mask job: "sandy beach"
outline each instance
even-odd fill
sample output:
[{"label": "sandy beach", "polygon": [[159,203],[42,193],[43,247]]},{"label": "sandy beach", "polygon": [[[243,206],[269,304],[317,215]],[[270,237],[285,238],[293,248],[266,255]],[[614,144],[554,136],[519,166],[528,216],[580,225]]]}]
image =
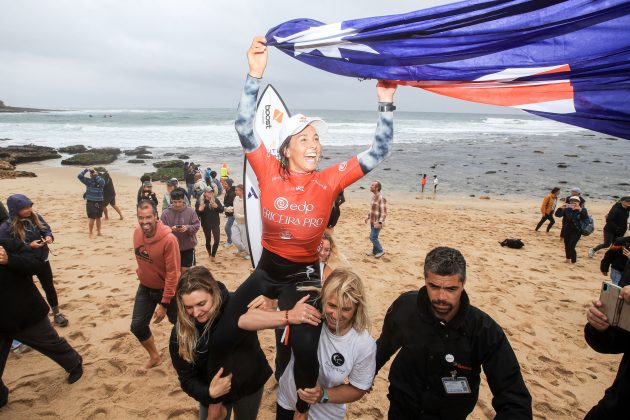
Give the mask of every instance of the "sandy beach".
[{"label": "sandy beach", "polygon": [[[374,338],[379,336],[383,318],[390,303],[403,292],[421,287],[424,255],[435,246],[444,245],[460,249],[468,261],[467,291],[473,304],[491,315],[505,330],[516,353],[532,398],[535,419],[581,419],[613,381],[621,355],[598,355],[586,345],[583,336],[586,309],[605,278],[599,272],[599,258],[588,259],[587,248],[600,242],[604,217],[613,201],[588,199],[587,207],[596,222],[596,232],[578,243],[578,263],[566,265],[557,223],[550,233],[534,232],[542,197],[507,198],[489,194],[490,199],[464,198],[428,193],[387,193],[389,215],[380,238],[387,253],[379,260],[364,256],[370,246],[368,228],[363,222],[372,194],[366,190],[350,191],[334,236],[340,253],[332,266],[349,266],[361,276],[368,287]],[[181,390],[166,347],[171,325],[166,321],[152,327],[164,364],[147,371],[143,367],[147,355],[128,328],[137,283],[131,237],[136,224],[135,195],[140,184],[137,178],[112,171],[118,202],[126,218],[121,221],[112,209],[109,220],[103,222],[103,237],[88,239],[81,184],[76,178],[79,168],[53,168],[41,164],[21,165],[19,169],[37,172],[38,178],[0,180],[0,200],[15,192],[28,195],[56,233],[51,260],[62,311],[70,321],[69,327],[57,329],[84,357],[85,375],[75,385],[66,384],[66,373],[55,363],[34,351],[21,355],[10,354],[3,379],[11,391],[8,405],[0,410],[0,419],[39,418],[112,418],[195,418],[198,404]],[[250,263],[231,254],[233,250],[220,247],[216,262],[209,262],[201,232],[197,249],[198,263],[206,266],[232,291],[249,275]],[[387,364],[375,379],[374,390],[362,400],[349,405],[348,418],[375,419],[387,417]],[[276,382],[271,378],[266,385],[260,419],[274,419]],[[480,399],[471,419],[492,418],[491,393],[483,379]],[[503,248],[497,243],[506,238],[521,238],[526,245],[522,250]],[[272,333],[261,332],[263,348],[272,362],[274,349]],[[154,189],[161,198],[165,185],[157,182]],[[568,195],[568,184],[561,195]]]}]

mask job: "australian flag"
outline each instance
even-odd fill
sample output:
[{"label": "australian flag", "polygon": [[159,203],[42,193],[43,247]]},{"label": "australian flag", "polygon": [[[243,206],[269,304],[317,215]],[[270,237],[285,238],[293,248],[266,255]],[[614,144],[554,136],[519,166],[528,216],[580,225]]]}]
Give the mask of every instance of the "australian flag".
[{"label": "australian flag", "polygon": [[309,19],[296,19],[272,28],[266,35],[268,44],[310,65],[341,75],[394,81],[399,84],[418,87],[447,96],[487,104],[515,107],[540,116],[630,140],[630,0],[470,0],[403,14],[359,19],[327,24]]}]

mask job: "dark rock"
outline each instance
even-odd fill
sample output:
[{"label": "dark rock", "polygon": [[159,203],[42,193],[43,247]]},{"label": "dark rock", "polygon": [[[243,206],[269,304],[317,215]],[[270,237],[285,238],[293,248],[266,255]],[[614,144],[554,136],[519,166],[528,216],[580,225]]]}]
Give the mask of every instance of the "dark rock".
[{"label": "dark rock", "polygon": [[596,159],[591,162],[595,163],[600,163],[602,162],[598,159]]},{"label": "dark rock", "polygon": [[566,168],[569,166],[565,164],[558,164],[557,167],[560,168]]},{"label": "dark rock", "polygon": [[0,141],[8,141],[12,139],[9,138],[0,138]]},{"label": "dark rock", "polygon": [[563,156],[568,157],[578,157],[578,155],[574,154],[566,154]]},{"label": "dark rock", "polygon": [[181,154],[177,156],[180,159],[190,159],[190,157],[189,156],[184,154]]},{"label": "dark rock", "polygon": [[36,173],[24,171],[14,171],[8,170],[6,171],[0,171],[0,179],[7,179],[19,177],[37,177]]},{"label": "dark rock", "polygon": [[539,150],[534,150],[533,154],[534,153],[541,154],[544,154],[544,152]]},{"label": "dark rock", "polygon": [[486,172],[484,173],[486,174],[496,174],[496,171],[488,171]]},{"label": "dark rock", "polygon": [[177,168],[181,170],[183,173],[183,168],[184,162],[181,160],[168,160],[166,161],[161,161],[155,162],[154,161],[153,166],[157,168]]},{"label": "dark rock", "polygon": [[0,149],[0,159],[5,160],[14,165],[24,163],[60,158],[61,157],[54,148],[34,145],[17,146],[8,146]]},{"label": "dark rock", "polygon": [[106,148],[94,148],[88,150],[92,153],[103,154],[117,155],[121,154],[121,150],[118,148],[108,147],[104,147]]},{"label": "dark rock", "polygon": [[609,140],[616,141],[619,139],[611,137],[606,137],[605,140]]},{"label": "dark rock", "polygon": [[117,159],[117,155],[113,154],[101,153],[95,153],[92,151],[89,152],[76,154],[69,158],[61,161],[61,165],[69,165],[88,166],[100,164],[108,164],[113,162]]},{"label": "dark rock", "polygon": [[141,159],[131,159],[126,162],[131,163],[137,164],[144,163],[145,163],[145,161]]},{"label": "dark rock", "polygon": [[87,151],[87,148],[83,145],[73,145],[71,146],[63,147],[58,149],[58,152],[72,154],[83,153]]},{"label": "dark rock", "polygon": [[170,152],[169,153],[165,153],[164,155],[165,157],[174,156],[177,154]]},{"label": "dark rock", "polygon": [[0,112],[11,113],[33,112],[35,112],[50,111],[45,109],[26,108],[14,107],[6,106],[3,101],[0,100]]},{"label": "dark rock", "polygon": [[140,154],[152,154],[152,152],[146,149],[148,148],[144,147],[138,147],[136,148],[131,150],[127,150],[123,152],[125,155],[130,156],[134,156]]},{"label": "dark rock", "polygon": [[139,154],[135,157],[138,159],[152,159],[154,158],[150,155],[146,154]]},{"label": "dark rock", "polygon": [[392,169],[390,168],[383,168],[383,171],[389,171]]},{"label": "dark rock", "polygon": [[11,170],[11,171],[15,169],[15,166],[9,163],[8,161],[0,160],[0,170],[6,171],[7,170]]},{"label": "dark rock", "polygon": [[558,184],[566,184],[569,182],[565,181],[558,181]]},{"label": "dark rock", "polygon": [[621,186],[630,186],[630,185],[629,183],[621,182],[623,183],[619,183],[616,185]]}]

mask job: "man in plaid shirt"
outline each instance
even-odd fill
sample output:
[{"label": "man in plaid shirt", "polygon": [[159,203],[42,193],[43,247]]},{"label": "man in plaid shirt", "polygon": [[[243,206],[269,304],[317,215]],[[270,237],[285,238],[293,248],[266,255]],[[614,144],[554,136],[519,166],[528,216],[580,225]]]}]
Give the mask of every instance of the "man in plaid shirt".
[{"label": "man in plaid shirt", "polygon": [[373,245],[372,252],[368,252],[367,255],[379,258],[385,253],[379,241],[379,235],[386,217],[387,215],[386,200],[381,193],[381,183],[377,181],[373,181],[370,187],[370,191],[374,194],[371,203],[371,209],[365,220],[366,224],[369,220],[371,228],[370,239]]}]

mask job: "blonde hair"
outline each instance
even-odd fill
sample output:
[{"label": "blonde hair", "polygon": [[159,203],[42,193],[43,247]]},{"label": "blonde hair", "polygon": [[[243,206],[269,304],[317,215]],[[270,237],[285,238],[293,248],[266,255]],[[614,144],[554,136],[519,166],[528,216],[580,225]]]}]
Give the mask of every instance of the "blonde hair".
[{"label": "blonde hair", "polygon": [[195,363],[194,354],[199,337],[194,318],[187,313],[182,297],[195,291],[200,290],[206,291],[212,296],[213,302],[212,313],[205,325],[202,334],[207,334],[215,319],[219,311],[221,304],[221,293],[217,282],[208,269],[202,266],[195,266],[182,274],[176,288],[175,295],[178,315],[176,329],[179,348],[178,353],[184,360],[190,363]]},{"label": "blonde hair", "polygon": [[356,331],[361,332],[365,330],[369,331],[371,327],[368,311],[365,288],[363,283],[360,277],[352,271],[345,269],[335,269],[326,280],[321,292],[321,300],[324,307],[329,299],[333,296],[337,298],[338,305],[341,307],[345,303],[351,302],[357,305],[352,321],[352,326]]},{"label": "blonde hair", "polygon": [[322,239],[322,241],[324,240],[328,240],[330,244],[330,249],[331,255],[336,255],[337,249],[336,250],[336,245],[331,234],[327,232],[324,232]]},{"label": "blonde hair", "polygon": [[[15,238],[19,238],[21,241],[25,241],[26,237],[26,230],[24,224],[28,223],[37,228],[41,234],[46,228],[35,211],[31,211],[31,215],[27,217],[23,218],[17,215],[11,220],[10,230]],[[20,211],[24,208],[27,207],[23,207]]]}]

